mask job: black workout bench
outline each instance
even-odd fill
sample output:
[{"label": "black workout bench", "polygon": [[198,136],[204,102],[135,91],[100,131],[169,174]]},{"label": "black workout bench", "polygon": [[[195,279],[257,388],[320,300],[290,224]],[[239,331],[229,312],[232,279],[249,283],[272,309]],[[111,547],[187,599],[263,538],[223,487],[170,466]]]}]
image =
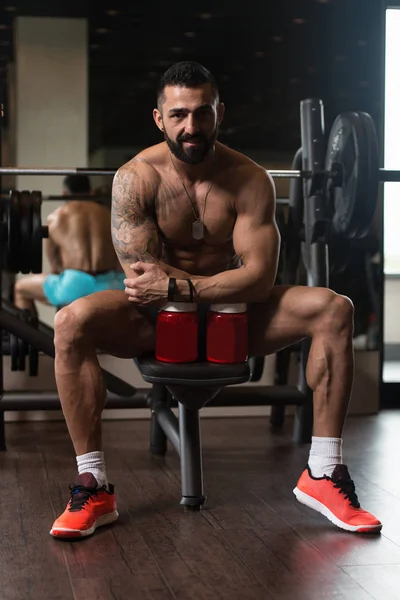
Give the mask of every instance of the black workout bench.
[{"label": "black workout bench", "polygon": [[[200,424],[200,409],[215,399],[224,387],[248,382],[251,374],[249,362],[227,365],[220,365],[204,362],[173,364],[160,362],[152,355],[146,355],[134,360],[144,380],[154,385],[148,397],[148,404],[151,410],[150,451],[155,455],[166,455],[168,439],[180,457],[181,471],[181,504],[188,509],[199,510],[204,503],[202,459]],[[312,427],[312,397],[305,383],[304,364],[301,364],[299,388],[286,386],[273,386],[260,388],[259,405],[288,403],[299,404],[296,414],[294,433],[298,441],[309,441]],[[251,393],[252,399],[246,398],[243,388],[237,388],[236,404],[232,399],[232,389],[226,390],[229,394],[226,405],[244,405],[254,404],[254,389]],[[178,402],[178,419],[170,408]],[[302,356],[307,354],[306,346]]]}]

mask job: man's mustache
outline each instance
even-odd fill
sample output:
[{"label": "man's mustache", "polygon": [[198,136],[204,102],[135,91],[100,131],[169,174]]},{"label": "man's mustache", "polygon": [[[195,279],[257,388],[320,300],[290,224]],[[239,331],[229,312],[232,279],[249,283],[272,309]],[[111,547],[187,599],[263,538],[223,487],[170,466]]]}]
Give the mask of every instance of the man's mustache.
[{"label": "man's mustache", "polygon": [[207,141],[205,137],[201,135],[198,135],[194,136],[183,136],[178,138],[178,142],[203,142]]}]

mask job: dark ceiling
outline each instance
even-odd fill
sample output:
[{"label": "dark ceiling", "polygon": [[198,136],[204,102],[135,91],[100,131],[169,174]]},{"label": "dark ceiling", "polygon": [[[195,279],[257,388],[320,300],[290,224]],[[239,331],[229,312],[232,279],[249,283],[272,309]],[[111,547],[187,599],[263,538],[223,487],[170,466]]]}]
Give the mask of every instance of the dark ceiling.
[{"label": "dark ceiling", "polygon": [[149,1],[139,0],[128,5],[122,2],[54,1],[2,0],[6,7],[0,8],[0,69],[13,59],[12,22],[16,15],[87,17],[89,23],[90,141],[91,149],[104,145],[146,146],[161,140],[152,119],[157,78],[175,61],[185,59],[197,60],[209,68],[216,76],[227,112],[220,134],[220,140],[236,148],[292,150],[299,146],[299,101],[306,97],[319,97],[324,100],[328,127],[336,114],[345,110],[363,110],[372,113],[379,130],[381,126],[383,73],[382,64],[383,32],[383,9],[381,0],[245,0],[239,4],[231,0]]}]

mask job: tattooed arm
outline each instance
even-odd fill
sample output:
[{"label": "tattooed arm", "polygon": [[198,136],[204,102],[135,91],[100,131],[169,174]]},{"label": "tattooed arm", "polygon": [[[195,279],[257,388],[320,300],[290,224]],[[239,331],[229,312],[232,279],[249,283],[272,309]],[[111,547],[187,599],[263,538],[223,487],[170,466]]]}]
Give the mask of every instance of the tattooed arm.
[{"label": "tattooed arm", "polygon": [[167,275],[181,279],[188,277],[187,273],[161,262],[162,246],[154,216],[155,212],[155,201],[158,189],[158,174],[148,163],[136,162],[119,168],[114,178],[112,193],[112,237],[115,250],[122,267],[128,278],[134,278],[138,275],[129,266],[135,262],[156,263]]}]

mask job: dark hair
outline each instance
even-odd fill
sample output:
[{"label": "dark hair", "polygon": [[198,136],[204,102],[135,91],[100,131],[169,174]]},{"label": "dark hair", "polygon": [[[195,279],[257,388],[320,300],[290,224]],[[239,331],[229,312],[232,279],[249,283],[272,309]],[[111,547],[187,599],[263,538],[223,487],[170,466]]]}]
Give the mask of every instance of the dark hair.
[{"label": "dark hair", "polygon": [[168,86],[175,86],[193,88],[209,83],[211,85],[215,98],[218,98],[219,93],[216,81],[210,71],[200,64],[193,61],[181,61],[171,66],[160,79],[157,91],[157,102],[159,110],[164,100],[164,89]]},{"label": "dark hair", "polygon": [[69,194],[90,194],[91,190],[91,186],[90,181],[87,175],[83,175],[76,174],[78,175],[72,175],[66,176],[63,182],[64,187],[66,188]]}]

